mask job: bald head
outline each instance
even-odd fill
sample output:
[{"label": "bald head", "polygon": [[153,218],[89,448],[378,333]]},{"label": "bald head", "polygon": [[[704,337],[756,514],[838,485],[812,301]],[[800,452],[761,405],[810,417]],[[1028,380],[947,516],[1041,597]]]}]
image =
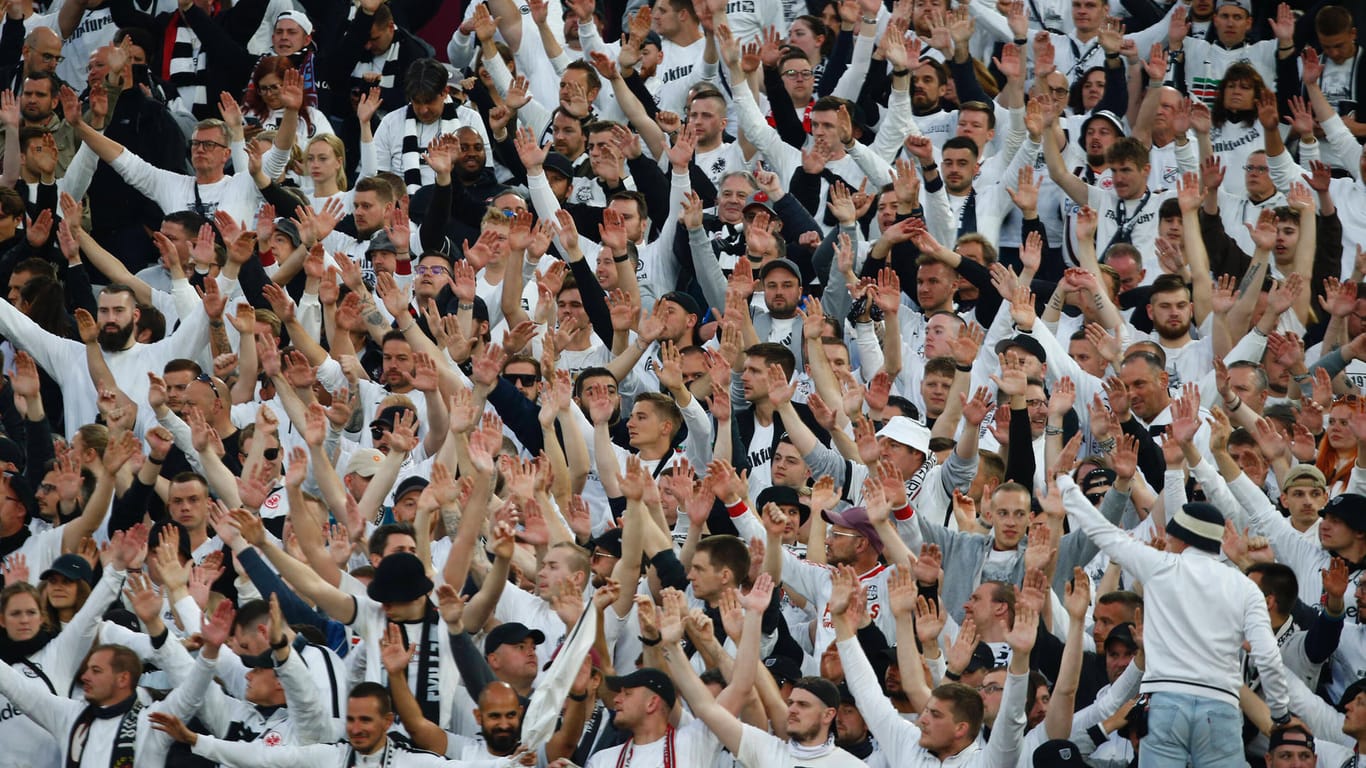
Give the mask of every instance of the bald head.
[{"label": "bald head", "polygon": [[490,753],[496,756],[506,756],[512,753],[521,739],[521,733],[523,709],[521,701],[514,689],[505,682],[496,681],[490,683],[481,691],[475,713]]},{"label": "bald head", "polygon": [[508,683],[501,681],[494,681],[485,686],[478,699],[478,704],[481,709],[501,709],[520,708],[521,704],[518,694]]},{"label": "bald head", "polygon": [[57,34],[47,27],[38,27],[26,37],[22,51],[25,76],[37,73],[53,73],[58,65],[61,52],[61,40]]}]

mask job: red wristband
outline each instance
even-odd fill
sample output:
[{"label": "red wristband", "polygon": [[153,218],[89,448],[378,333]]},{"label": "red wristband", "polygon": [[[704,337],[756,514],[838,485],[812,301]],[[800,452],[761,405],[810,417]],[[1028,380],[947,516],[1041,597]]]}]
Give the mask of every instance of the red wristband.
[{"label": "red wristband", "polygon": [[897,521],[903,521],[911,519],[914,513],[914,511],[909,503],[899,509],[893,511],[893,515]]},{"label": "red wristband", "polygon": [[727,512],[731,518],[737,518],[744,515],[749,509],[743,499],[734,504],[726,507]]}]

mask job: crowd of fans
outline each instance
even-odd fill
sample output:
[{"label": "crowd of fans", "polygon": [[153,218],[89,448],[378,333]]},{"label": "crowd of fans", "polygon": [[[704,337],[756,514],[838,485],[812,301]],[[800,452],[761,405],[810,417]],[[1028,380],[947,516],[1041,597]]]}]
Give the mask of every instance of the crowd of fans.
[{"label": "crowd of fans", "polygon": [[0,10],[0,347],[6,379],[0,393],[0,768],[573,766],[608,768],[1356,766],[1366,735],[1366,269],[1366,57],[1357,41],[1360,2],[1231,0],[494,0],[471,4],[441,52],[430,43],[435,0],[6,0]]}]

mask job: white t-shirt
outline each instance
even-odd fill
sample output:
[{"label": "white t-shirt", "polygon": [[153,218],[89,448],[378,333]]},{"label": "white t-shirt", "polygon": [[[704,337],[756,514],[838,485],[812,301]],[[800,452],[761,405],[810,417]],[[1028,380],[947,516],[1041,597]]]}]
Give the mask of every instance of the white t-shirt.
[{"label": "white t-shirt", "polygon": [[[675,765],[689,768],[712,765],[721,751],[720,741],[701,720],[693,720],[672,732]],[[652,742],[638,745],[633,741],[595,753],[590,758],[585,768],[616,768],[620,759],[621,768],[657,768],[664,765],[665,746],[669,739],[667,735]],[[622,757],[623,750],[627,754]]]}]

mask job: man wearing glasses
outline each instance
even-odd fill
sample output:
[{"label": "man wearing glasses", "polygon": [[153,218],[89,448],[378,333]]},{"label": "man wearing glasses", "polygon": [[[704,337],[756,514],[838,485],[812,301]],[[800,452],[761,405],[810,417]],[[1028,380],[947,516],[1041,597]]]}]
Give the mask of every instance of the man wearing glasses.
[{"label": "man wearing glasses", "polygon": [[190,209],[208,218],[221,208],[239,222],[253,221],[261,200],[256,181],[250,173],[242,172],[229,176],[224,172],[232,153],[232,145],[243,140],[241,109],[225,93],[222,108],[229,121],[207,119],[196,123],[189,143],[191,164],[194,171],[192,176],[157,168],[76,117],[75,131],[78,139],[86,143],[130,185],[156,203],[167,213]]},{"label": "man wearing glasses", "polygon": [[61,39],[52,29],[45,27],[36,27],[25,38],[21,54],[21,61],[13,66],[6,68],[0,76],[0,80],[17,96],[21,93],[25,79],[39,73],[55,73],[56,67],[66,59],[61,53]]}]

